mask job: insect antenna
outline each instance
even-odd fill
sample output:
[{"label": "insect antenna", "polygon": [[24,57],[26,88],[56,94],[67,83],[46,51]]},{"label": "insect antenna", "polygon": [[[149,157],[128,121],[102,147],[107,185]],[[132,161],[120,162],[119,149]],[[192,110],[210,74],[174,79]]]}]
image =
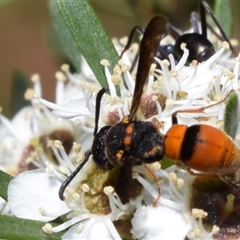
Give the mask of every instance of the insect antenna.
[{"label": "insect antenna", "polygon": [[[64,196],[64,192],[66,188],[75,177],[82,168],[87,162],[92,152],[90,151],[89,151],[84,159],[78,166],[66,179],[62,184],[59,190],[59,197],[63,202],[65,198]],[[100,106],[102,97],[105,92],[108,91],[108,88],[102,88],[98,93],[96,97],[96,101],[95,116],[95,126],[93,135],[95,136],[98,130],[98,124],[100,112]]]},{"label": "insect antenna", "polygon": [[214,15],[213,11],[212,10],[206,1],[202,1],[202,2],[201,6],[202,4],[206,10],[212,18],[212,19],[218,28],[224,40],[229,43],[229,46],[232,52],[235,56],[236,58],[237,54],[235,50],[225,33],[223,29]]},{"label": "insect antenna", "polygon": [[95,115],[95,126],[93,134],[95,136],[98,130],[98,126],[100,111],[101,100],[104,93],[108,91],[108,88],[104,87],[98,92],[96,99]]},{"label": "insect antenna", "polygon": [[201,27],[201,32],[204,37],[207,38],[207,27],[206,14],[204,6],[200,0],[200,11]]},{"label": "insect antenna", "polygon": [[78,166],[67,178],[62,184],[59,190],[59,198],[63,201],[65,200],[64,193],[64,192],[66,188],[78,173],[87,162],[91,154],[91,152],[88,152],[85,158]]}]

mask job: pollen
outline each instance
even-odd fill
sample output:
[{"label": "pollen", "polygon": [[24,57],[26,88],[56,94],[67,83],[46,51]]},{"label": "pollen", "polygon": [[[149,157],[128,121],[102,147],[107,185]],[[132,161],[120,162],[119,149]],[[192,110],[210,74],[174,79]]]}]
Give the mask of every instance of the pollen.
[{"label": "pollen", "polygon": [[120,66],[118,64],[114,66],[116,67],[113,68],[113,73],[118,75],[122,74],[122,72]]},{"label": "pollen", "polygon": [[114,85],[119,85],[121,82],[121,76],[117,74],[113,74],[115,75],[112,75],[112,81]]},{"label": "pollen", "polygon": [[81,81],[80,83],[80,87],[83,89],[87,88],[86,87],[86,81]]},{"label": "pollen", "polygon": [[208,214],[208,213],[201,209],[193,208],[192,211],[192,216],[195,218],[205,218]]},{"label": "pollen", "polygon": [[85,155],[81,152],[77,154],[75,161],[76,163],[80,162],[84,159]]},{"label": "pollen", "polygon": [[138,53],[139,45],[140,44],[134,43],[131,45],[131,48],[134,54],[137,54]]},{"label": "pollen", "polygon": [[169,76],[172,77],[177,77],[178,75],[177,71],[172,70],[169,72]]},{"label": "pollen", "polygon": [[40,81],[40,77],[39,74],[34,74],[31,76],[31,80],[33,83],[38,82]]},{"label": "pollen", "polygon": [[79,194],[75,192],[76,193],[72,193],[71,195],[73,199],[77,202],[80,198],[80,195]]},{"label": "pollen", "polygon": [[69,72],[70,67],[69,66],[68,64],[64,64],[61,66],[61,70],[65,72]]},{"label": "pollen", "polygon": [[200,228],[197,227],[193,229],[193,235],[196,236],[200,236],[201,235],[201,231]]},{"label": "pollen", "polygon": [[57,71],[59,72],[56,72],[55,76],[58,81],[62,82],[66,82],[67,80],[66,75],[65,77],[65,73],[64,75],[61,71]]},{"label": "pollen", "polygon": [[106,188],[105,186],[103,190],[104,192],[107,196],[108,196],[114,192],[114,188],[111,186],[106,186]]},{"label": "pollen", "polygon": [[54,172],[54,168],[52,164],[49,164],[46,168],[45,170],[47,174],[53,173]]},{"label": "pollen", "polygon": [[71,172],[70,171],[67,167],[63,166],[60,166],[59,169],[60,172],[66,175],[67,175]]},{"label": "pollen", "polygon": [[166,99],[166,100],[165,104],[170,106],[173,105],[174,105],[174,101],[171,99]]},{"label": "pollen", "polygon": [[222,45],[222,47],[226,48],[224,49],[229,49],[229,43],[225,41],[223,41],[221,45]]},{"label": "pollen", "polygon": [[152,63],[150,68],[149,73],[151,75],[153,75],[156,68],[156,64],[154,63]]},{"label": "pollen", "polygon": [[133,171],[132,174],[132,178],[134,179],[138,179],[136,178],[140,175],[138,173]]},{"label": "pollen", "polygon": [[180,47],[183,51],[186,47],[186,43],[182,43],[180,46]]},{"label": "pollen", "polygon": [[157,171],[161,168],[161,164],[159,162],[155,162],[150,165],[150,166],[153,171]]},{"label": "pollen", "polygon": [[239,63],[240,61],[240,56],[237,56],[236,59]]},{"label": "pollen", "polygon": [[120,66],[125,65],[124,61],[122,60],[124,59],[120,59],[118,62],[119,67]]},{"label": "pollen", "polygon": [[170,172],[172,173],[168,173],[170,174],[168,175],[169,181],[173,182],[174,184],[177,180],[177,177],[175,173],[174,172]]},{"label": "pollen", "polygon": [[46,224],[42,227],[42,229],[43,231],[48,234],[52,234],[52,225],[48,223]]},{"label": "pollen", "polygon": [[32,99],[38,99],[39,98],[38,94],[34,92],[32,95]]},{"label": "pollen", "polygon": [[111,65],[110,64],[108,60],[106,59],[102,59],[100,62],[101,66],[102,65],[106,67]]},{"label": "pollen", "polygon": [[130,67],[128,65],[124,64],[122,65],[121,66],[121,70],[122,72],[126,72],[129,71]]},{"label": "pollen", "polygon": [[87,87],[90,92],[98,92],[99,90],[99,88],[95,85],[97,84],[88,84]]},{"label": "pollen", "polygon": [[62,143],[61,141],[57,140],[55,140],[54,143],[54,147],[58,149],[59,149],[63,148]]},{"label": "pollen", "polygon": [[213,226],[212,230],[213,234],[214,234],[218,233],[220,230],[220,228],[218,226],[214,225]]},{"label": "pollen", "polygon": [[163,63],[165,67],[169,67],[170,66],[170,62],[167,60],[165,59],[161,62]]},{"label": "pollen", "polygon": [[124,46],[127,44],[128,38],[129,37],[124,36],[126,37],[123,37],[119,39],[119,43]]},{"label": "pollen", "polygon": [[51,147],[54,146],[54,140],[50,139],[47,141],[47,147]]},{"label": "pollen", "polygon": [[231,39],[230,38],[230,42],[234,47],[235,45],[235,47],[239,45],[239,41],[235,38]]},{"label": "pollen", "polygon": [[152,101],[157,101],[158,99],[159,98],[155,95],[154,95],[151,97]]},{"label": "pollen", "polygon": [[35,91],[31,88],[29,88],[25,91],[24,95],[24,99],[27,100],[31,100],[33,96],[34,92]]},{"label": "pollen", "polygon": [[88,184],[83,184],[82,187],[81,187],[84,192],[89,192],[90,188]]},{"label": "pollen", "polygon": [[193,60],[190,64],[192,66],[197,66],[198,62],[197,60]]},{"label": "pollen", "polygon": [[178,178],[176,182],[176,187],[178,188],[182,188],[184,185],[184,180],[180,178]]},{"label": "pollen", "polygon": [[75,142],[73,142],[73,150],[75,153],[79,153],[81,150],[81,145]]}]

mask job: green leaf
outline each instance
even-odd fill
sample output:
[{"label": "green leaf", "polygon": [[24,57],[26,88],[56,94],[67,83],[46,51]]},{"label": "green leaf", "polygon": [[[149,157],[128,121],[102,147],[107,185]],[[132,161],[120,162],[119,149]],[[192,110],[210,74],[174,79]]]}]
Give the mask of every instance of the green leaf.
[{"label": "green leaf", "polygon": [[236,93],[234,92],[232,92],[229,96],[226,102],[225,112],[224,117],[224,131],[230,136],[234,139],[235,137],[238,126],[238,107],[239,109],[238,97]]},{"label": "green leaf", "polygon": [[77,44],[78,47],[82,54],[85,58],[95,75],[98,80],[102,86],[106,86],[107,84],[106,78],[104,73],[104,69],[100,62],[103,59],[108,59],[111,65],[110,68],[112,69],[118,61],[119,57],[110,39],[105,30],[102,26],[99,20],[95,14],[93,9],[87,0],[74,1],[70,0],[58,0],[59,10],[65,23]]},{"label": "green leaf", "polygon": [[161,168],[164,169],[165,169],[175,164],[176,162],[176,161],[171,159],[166,156],[164,156],[164,158],[160,161],[161,165]]},{"label": "green leaf", "polygon": [[232,31],[232,25],[233,21],[231,8],[230,1],[226,0],[222,1],[216,0],[214,6],[214,11],[215,15],[223,29],[228,37],[231,37]]},{"label": "green leaf", "polygon": [[11,115],[14,116],[19,110],[25,106],[30,105],[30,102],[24,99],[24,94],[28,86],[28,82],[26,77],[23,73],[19,71],[15,71],[12,78],[12,82],[11,101]]},{"label": "green leaf", "polygon": [[16,240],[45,240],[43,239],[50,240],[59,240],[63,234],[64,233],[59,233],[47,234],[43,232],[42,228],[45,224],[44,222],[34,221],[32,220],[22,219],[10,216],[6,216],[0,215],[0,239]]},{"label": "green leaf", "polygon": [[7,191],[9,183],[13,178],[13,177],[6,173],[1,170],[0,171],[0,195],[3,199],[7,201]]},{"label": "green leaf", "polygon": [[57,2],[55,1],[49,1],[49,6],[53,20],[53,24],[54,26],[55,32],[58,38],[58,44],[61,45],[61,51],[70,61],[73,65],[77,71],[80,71],[81,57],[81,52],[80,52],[76,43],[72,36],[63,20],[58,8]]}]

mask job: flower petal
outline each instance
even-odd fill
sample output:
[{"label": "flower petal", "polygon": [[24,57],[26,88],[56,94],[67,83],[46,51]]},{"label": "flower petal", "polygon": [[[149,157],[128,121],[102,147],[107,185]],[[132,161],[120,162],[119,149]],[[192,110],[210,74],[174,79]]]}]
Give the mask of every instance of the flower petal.
[{"label": "flower petal", "polygon": [[133,227],[131,231],[135,238],[140,239],[174,239],[183,240],[187,234],[191,229],[191,224],[184,219],[182,213],[170,208],[160,205],[158,207],[148,206],[142,206],[136,211],[132,220],[132,225]]},{"label": "flower petal", "polygon": [[[75,239],[115,239],[109,231],[103,220],[103,219],[90,218],[92,219],[84,221],[79,224],[77,224],[72,227],[62,236],[62,240]],[[120,237],[119,235],[119,239],[121,239]]]},{"label": "flower petal", "polygon": [[20,174],[11,181],[8,188],[8,203],[12,213],[18,217],[35,220],[45,221],[49,221],[54,219],[70,211],[66,204],[59,199],[58,195],[58,191],[62,183],[61,181],[56,178],[54,174],[47,174],[44,170],[38,169],[24,172]]}]

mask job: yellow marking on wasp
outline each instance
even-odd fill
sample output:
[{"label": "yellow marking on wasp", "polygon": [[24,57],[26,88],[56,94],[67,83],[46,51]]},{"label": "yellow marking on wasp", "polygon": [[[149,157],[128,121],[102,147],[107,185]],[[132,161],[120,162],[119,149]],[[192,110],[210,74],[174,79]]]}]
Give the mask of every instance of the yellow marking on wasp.
[{"label": "yellow marking on wasp", "polygon": [[124,124],[129,124],[130,120],[129,117],[124,117],[121,122]]},{"label": "yellow marking on wasp", "polygon": [[116,157],[119,162],[121,162],[122,156],[124,152],[123,150],[119,150],[116,154]]}]

